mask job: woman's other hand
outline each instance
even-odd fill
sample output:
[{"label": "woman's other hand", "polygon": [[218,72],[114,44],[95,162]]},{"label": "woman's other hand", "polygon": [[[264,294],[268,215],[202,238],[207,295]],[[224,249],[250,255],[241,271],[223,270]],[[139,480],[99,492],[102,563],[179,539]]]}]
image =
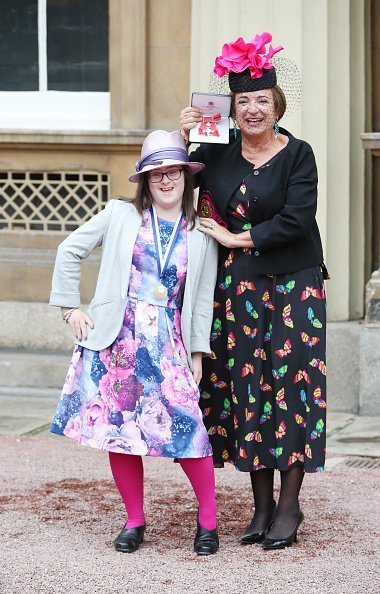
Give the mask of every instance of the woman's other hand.
[{"label": "woman's other hand", "polygon": [[[73,333],[74,337],[80,341],[87,340],[87,326],[93,329],[94,325],[92,319],[88,315],[78,308],[71,313],[69,318],[67,322],[71,328]],[[66,310],[62,309],[63,316]]]},{"label": "woman's other hand", "polygon": [[202,353],[200,352],[195,352],[191,354],[192,360],[192,371],[195,382],[196,380],[196,382],[198,386],[200,382],[202,377]]},{"label": "woman's other hand", "polygon": [[199,108],[190,106],[183,109],[180,113],[180,133],[187,143],[189,139],[189,131],[196,126],[196,124],[202,121],[201,111]]}]

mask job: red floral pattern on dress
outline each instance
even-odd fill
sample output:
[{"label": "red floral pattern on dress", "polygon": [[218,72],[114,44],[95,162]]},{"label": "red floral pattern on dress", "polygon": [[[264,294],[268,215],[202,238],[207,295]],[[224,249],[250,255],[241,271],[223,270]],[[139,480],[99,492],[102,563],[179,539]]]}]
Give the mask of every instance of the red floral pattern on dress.
[{"label": "red floral pattern on dress", "polygon": [[198,216],[205,218],[210,218],[214,220],[223,227],[227,228],[227,225],[222,218],[218,213],[213,202],[209,191],[204,191],[199,195],[197,210]]}]

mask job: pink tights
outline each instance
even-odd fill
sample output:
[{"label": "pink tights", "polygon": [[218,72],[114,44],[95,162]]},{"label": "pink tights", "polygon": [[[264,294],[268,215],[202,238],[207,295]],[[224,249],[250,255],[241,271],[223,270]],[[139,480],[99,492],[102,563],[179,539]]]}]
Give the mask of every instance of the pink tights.
[{"label": "pink tights", "polygon": [[[142,457],[140,456],[109,452],[109,457],[112,474],[125,506],[128,518],[126,527],[131,528],[145,525],[144,504],[144,491],[143,480],[144,476]],[[216,528],[216,516],[215,483],[213,462],[211,457],[179,459],[180,464],[191,484],[199,504],[198,519],[201,526],[207,530],[212,530]]]}]

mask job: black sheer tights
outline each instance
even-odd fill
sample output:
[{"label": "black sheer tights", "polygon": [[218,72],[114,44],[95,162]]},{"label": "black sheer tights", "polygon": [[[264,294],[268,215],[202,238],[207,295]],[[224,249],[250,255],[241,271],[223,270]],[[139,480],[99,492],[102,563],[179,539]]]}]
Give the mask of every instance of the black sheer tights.
[{"label": "black sheer tights", "polygon": [[248,528],[254,532],[261,532],[266,531],[271,520],[275,506],[275,503],[273,499],[273,491],[274,469],[261,469],[250,473],[254,502],[255,512],[251,522]]},{"label": "black sheer tights", "polygon": [[[299,511],[299,493],[301,488],[304,475],[303,467],[295,467],[289,470],[281,472],[281,486],[280,495],[273,523],[268,534],[269,537],[275,539],[288,537],[293,531],[296,525]],[[268,529],[271,521],[275,506],[273,495],[273,489],[274,469],[263,469],[250,473],[255,508],[255,512],[250,527],[254,531],[260,532]]]},{"label": "black sheer tights", "polygon": [[272,539],[280,539],[288,537],[294,530],[296,526],[299,512],[299,493],[301,488],[304,475],[303,467],[294,467],[286,471],[281,472],[281,490],[274,521],[267,536]]}]

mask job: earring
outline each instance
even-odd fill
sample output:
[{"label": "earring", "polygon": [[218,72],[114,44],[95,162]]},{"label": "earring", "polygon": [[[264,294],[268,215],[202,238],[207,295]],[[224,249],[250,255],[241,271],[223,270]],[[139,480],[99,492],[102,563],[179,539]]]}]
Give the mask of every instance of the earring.
[{"label": "earring", "polygon": [[278,120],[276,119],[273,127],[274,133],[275,138],[277,139],[279,135],[280,131],[279,129]]},{"label": "earring", "polygon": [[234,127],[233,132],[234,138],[236,141],[237,137],[237,125],[235,120],[233,118]]}]

